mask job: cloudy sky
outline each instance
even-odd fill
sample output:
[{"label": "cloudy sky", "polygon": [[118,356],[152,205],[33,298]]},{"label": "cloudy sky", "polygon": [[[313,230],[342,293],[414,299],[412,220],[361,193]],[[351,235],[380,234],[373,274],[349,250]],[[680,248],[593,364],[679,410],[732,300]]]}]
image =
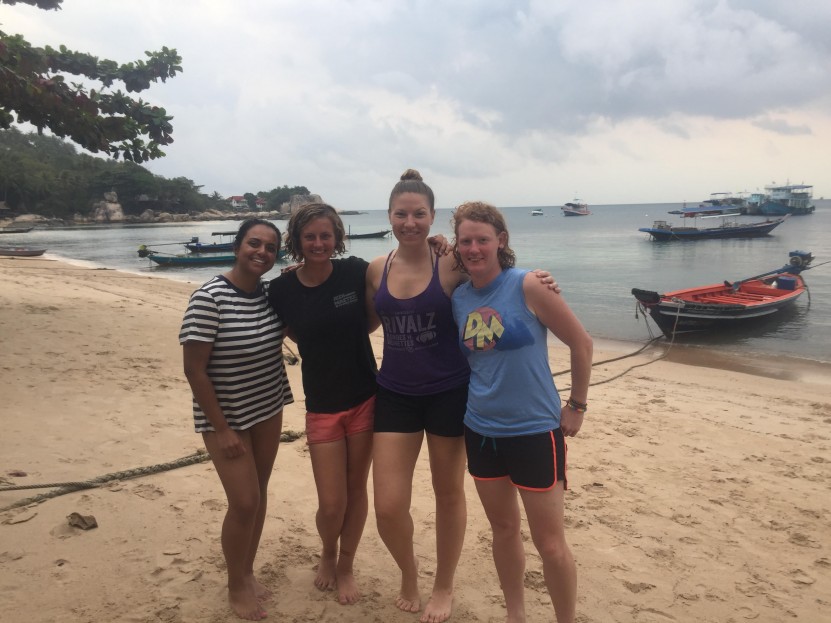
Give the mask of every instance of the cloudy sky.
[{"label": "cloudy sky", "polygon": [[0,6],[0,31],[23,34],[33,45],[60,45],[122,62],[144,58],[143,51],[172,47],[183,57],[183,74],[141,95],[174,115],[174,144],[166,148],[167,157],[147,165],[155,174],[184,177],[225,196],[302,184],[341,209],[384,209],[391,187],[407,167],[418,168],[437,194],[437,207],[451,207],[466,199],[484,199],[502,206],[559,205],[578,196],[591,204],[700,201],[714,192],[754,191],[772,183],[813,183],[816,197],[831,195],[831,0],[272,0],[65,0],[62,10],[46,12],[27,5]]}]

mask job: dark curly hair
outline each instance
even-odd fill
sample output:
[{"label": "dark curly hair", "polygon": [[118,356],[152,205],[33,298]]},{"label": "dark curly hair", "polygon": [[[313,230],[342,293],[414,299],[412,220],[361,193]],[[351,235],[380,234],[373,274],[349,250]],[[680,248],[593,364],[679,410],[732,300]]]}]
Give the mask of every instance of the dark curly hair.
[{"label": "dark curly hair", "polygon": [[233,250],[238,251],[241,247],[242,243],[249,230],[258,225],[264,225],[274,230],[277,237],[277,253],[279,253],[281,242],[281,232],[274,223],[265,219],[257,218],[251,218],[245,220],[241,223],[233,243]]}]

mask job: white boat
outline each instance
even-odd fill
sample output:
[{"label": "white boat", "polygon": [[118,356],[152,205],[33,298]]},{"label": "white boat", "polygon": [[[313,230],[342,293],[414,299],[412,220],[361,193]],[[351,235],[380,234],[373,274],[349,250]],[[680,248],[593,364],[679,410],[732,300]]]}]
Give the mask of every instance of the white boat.
[{"label": "white boat", "polygon": [[532,216],[544,216],[543,210],[538,208],[532,210],[531,213]]},{"label": "white boat", "polygon": [[579,216],[591,214],[586,203],[582,202],[578,199],[576,199],[572,202],[568,202],[561,208],[564,216]]}]

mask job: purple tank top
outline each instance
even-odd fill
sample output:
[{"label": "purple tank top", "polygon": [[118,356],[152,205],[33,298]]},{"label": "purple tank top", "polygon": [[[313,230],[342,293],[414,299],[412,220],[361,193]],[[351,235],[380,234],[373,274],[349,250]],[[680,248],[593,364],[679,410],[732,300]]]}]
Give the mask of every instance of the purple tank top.
[{"label": "purple tank top", "polygon": [[456,388],[468,383],[470,372],[468,364],[458,344],[458,332],[452,313],[452,303],[440,284],[437,257],[435,262],[431,279],[426,289],[414,297],[407,299],[397,299],[388,291],[387,274],[392,256],[392,252],[386,262],[379,289],[374,297],[374,305],[382,323],[384,334],[384,346],[382,364],[377,379],[379,385],[389,390],[408,395],[429,395]]}]

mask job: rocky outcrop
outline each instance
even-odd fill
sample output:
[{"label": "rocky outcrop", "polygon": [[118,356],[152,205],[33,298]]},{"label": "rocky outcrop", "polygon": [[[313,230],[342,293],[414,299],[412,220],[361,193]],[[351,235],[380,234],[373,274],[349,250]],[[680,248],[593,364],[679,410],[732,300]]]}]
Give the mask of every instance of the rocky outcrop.
[{"label": "rocky outcrop", "polygon": [[93,204],[91,215],[92,220],[98,223],[105,223],[124,222],[125,218],[122,206],[118,201],[116,192],[106,192],[104,195],[104,200]]},{"label": "rocky outcrop", "polygon": [[[281,207],[281,212],[286,212],[289,214],[293,214],[300,206],[310,203],[322,203],[323,201],[319,194],[307,194],[303,195],[299,194],[291,195],[290,201],[282,206]],[[282,210],[286,206],[288,206],[286,210]]]}]

